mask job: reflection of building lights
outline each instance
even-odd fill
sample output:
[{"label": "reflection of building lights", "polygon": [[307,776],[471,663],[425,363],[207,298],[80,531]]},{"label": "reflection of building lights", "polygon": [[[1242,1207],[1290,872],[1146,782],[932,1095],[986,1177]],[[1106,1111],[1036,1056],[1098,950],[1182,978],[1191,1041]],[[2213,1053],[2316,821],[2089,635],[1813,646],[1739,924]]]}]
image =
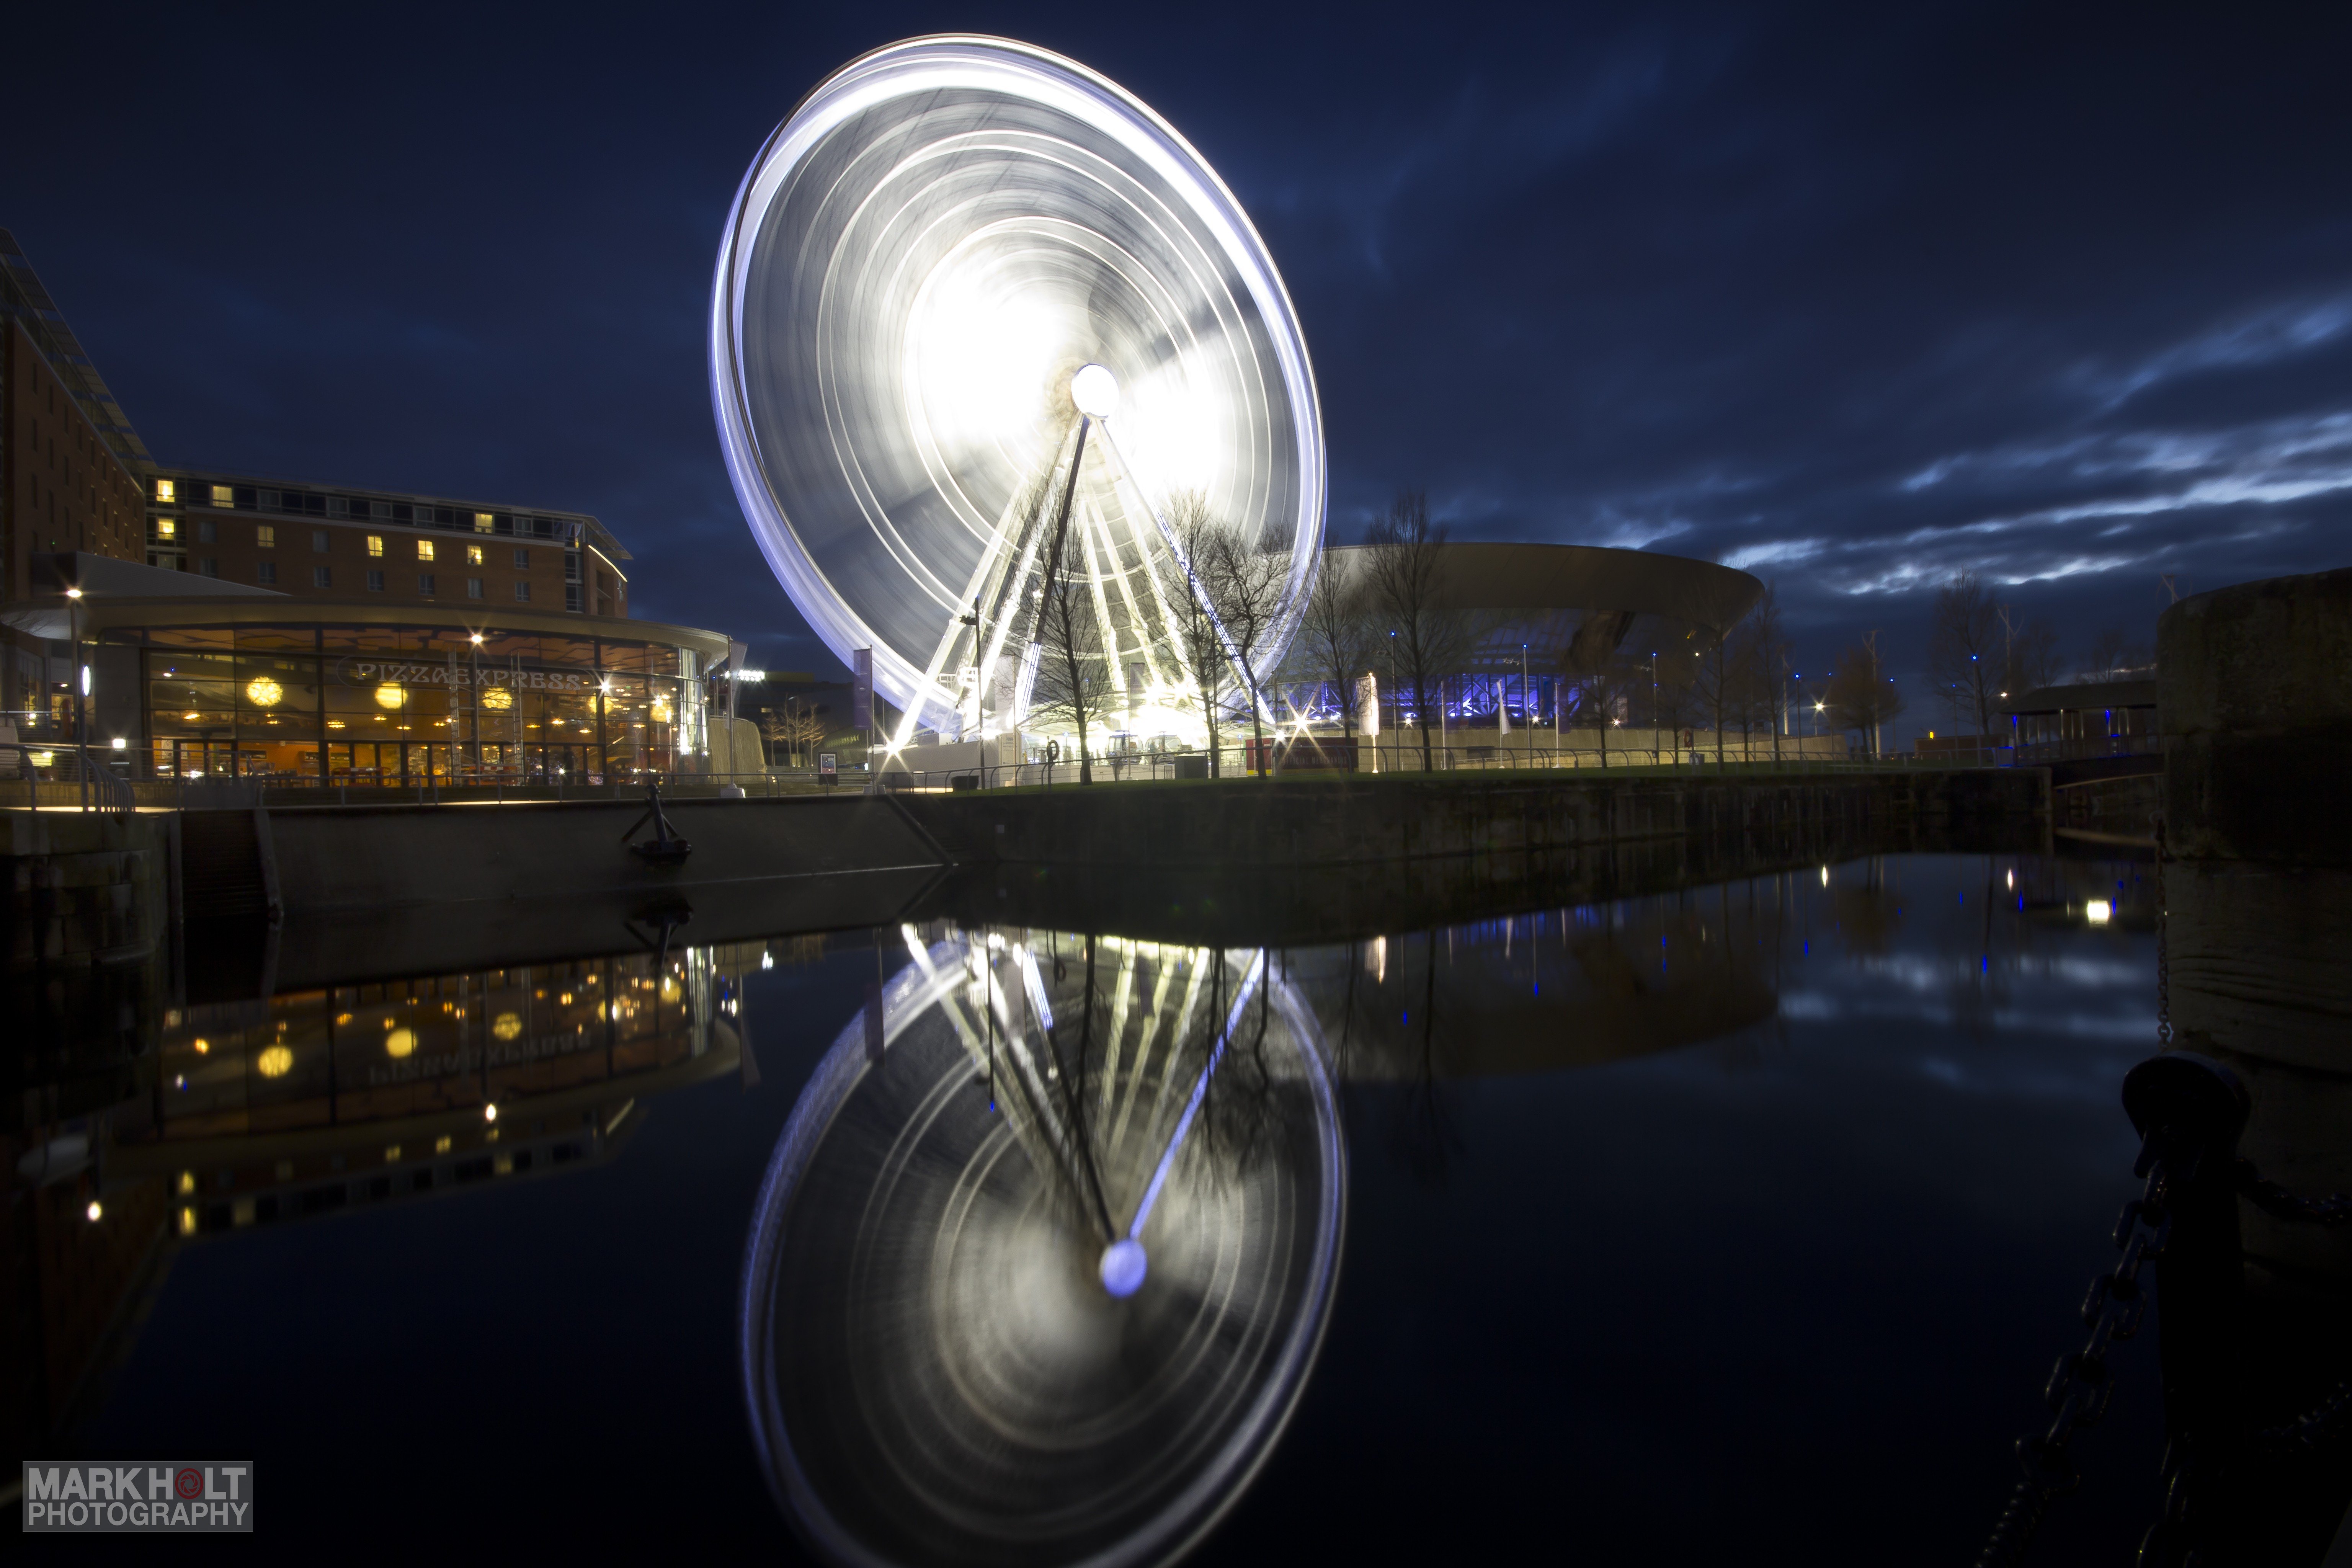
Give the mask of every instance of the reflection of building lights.
[{"label": "reflection of building lights", "polygon": [[180,1233],[184,1236],[192,1236],[196,1233],[198,1226],[197,1211],[193,1207],[184,1207],[180,1210],[179,1222]]},{"label": "reflection of building lights", "polygon": [[2015,880],[2013,868],[2006,873],[2005,879],[2005,886],[2009,889],[2013,890]]},{"label": "reflection of building lights", "polygon": [[290,1049],[281,1045],[273,1045],[261,1052],[255,1061],[257,1068],[265,1078],[277,1079],[289,1071],[293,1064],[293,1055]]},{"label": "reflection of building lights", "polygon": [[374,694],[376,702],[382,707],[388,710],[396,710],[404,705],[407,695],[404,688],[396,682],[386,681],[379,685]]},{"label": "reflection of building lights", "polygon": [[195,721],[200,716],[198,712],[191,710],[184,713],[183,718],[184,721]]},{"label": "reflection of building lights", "polygon": [[496,1122],[498,1116],[498,1106],[494,1103],[488,1103],[484,1106],[484,1119],[486,1122]]},{"label": "reflection of building lights", "polygon": [[193,1041],[194,1049],[199,1054],[208,1054],[209,1047],[208,1040],[199,1037]]},{"label": "reflection of building lights", "polygon": [[452,1149],[452,1139],[446,1135],[442,1135],[436,1139],[435,1149],[436,1154],[447,1154]]},{"label": "reflection of building lights", "polygon": [[87,1206],[86,1213],[88,1219],[92,1222],[97,1222],[102,1217],[103,1210],[101,1203],[93,1199]]},{"label": "reflection of building lights", "polygon": [[661,983],[659,993],[662,999],[667,1002],[675,1002],[681,994],[680,986],[675,978],[665,976]]},{"label": "reflection of building lights", "polygon": [[658,723],[667,723],[671,721],[673,711],[671,705],[666,698],[656,697],[651,704],[650,716],[653,721]]},{"label": "reflection of building lights", "polygon": [[2105,924],[2111,920],[2113,911],[2109,901],[2103,900],[2089,900],[2085,907],[2085,915],[2090,924]]},{"label": "reflection of building lights", "polygon": [[493,1023],[492,1031],[495,1037],[501,1041],[511,1041],[519,1037],[522,1029],[522,1023],[518,1014],[509,1012],[499,1015]]},{"label": "reflection of building lights", "polygon": [[36,767],[48,767],[54,764],[54,753],[47,751],[27,751],[26,754],[26,761]]},{"label": "reflection of building lights", "polygon": [[1830,879],[1829,868],[1824,865],[1821,869],[1820,875],[1821,884],[1825,887],[1829,885]]},{"label": "reflection of building lights", "polygon": [[183,1171],[179,1176],[178,1191],[183,1194],[193,1194],[195,1188],[195,1179],[193,1171]]},{"label": "reflection of building lights", "polygon": [[395,1028],[385,1036],[384,1047],[387,1056],[394,1059],[404,1058],[413,1053],[416,1045],[416,1037],[413,1031],[405,1028]]},{"label": "reflection of building lights", "polygon": [[491,687],[482,689],[480,695],[480,705],[486,710],[499,711],[510,710],[513,704],[513,696],[510,690],[502,687]]},{"label": "reflection of building lights", "polygon": [[573,1002],[573,994],[569,992],[560,993],[559,1001],[560,1005],[568,1005]]},{"label": "reflection of building lights", "polygon": [[270,708],[278,704],[284,695],[282,687],[271,678],[262,675],[249,682],[245,689],[247,698],[257,707]]}]

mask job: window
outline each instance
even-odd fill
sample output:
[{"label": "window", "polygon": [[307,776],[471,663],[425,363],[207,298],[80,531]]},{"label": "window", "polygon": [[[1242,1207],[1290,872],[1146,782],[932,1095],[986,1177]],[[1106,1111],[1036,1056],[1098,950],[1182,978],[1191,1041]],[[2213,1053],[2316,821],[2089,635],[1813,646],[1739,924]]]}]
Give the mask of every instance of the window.
[{"label": "window", "polygon": [[429,562],[435,560],[435,543],[429,540],[419,540],[416,544],[417,559],[421,562]]},{"label": "window", "polygon": [[391,521],[393,514],[392,503],[382,500],[374,500],[368,503],[368,514],[378,521]]},{"label": "window", "polygon": [[219,573],[218,559],[214,557],[198,557],[196,570],[200,574],[212,578],[218,578]]},{"label": "window", "polygon": [[275,530],[273,525],[257,525],[256,531],[256,548],[271,549],[275,547]]},{"label": "window", "polygon": [[231,487],[223,485],[212,485],[210,489],[211,503],[215,508],[234,508],[234,496]]},{"label": "window", "polygon": [[418,579],[418,590],[421,595],[433,595],[436,591],[436,581],[434,574],[420,574]]},{"label": "window", "polygon": [[529,570],[530,564],[530,551],[525,548],[516,548],[513,552],[513,563],[515,569],[520,571]]},{"label": "window", "polygon": [[158,539],[166,540],[175,539],[176,534],[176,524],[174,520],[167,518],[160,518],[156,520],[156,531]]},{"label": "window", "polygon": [[493,531],[494,522],[493,514],[486,512],[475,512],[473,516],[474,531],[478,533],[488,533]]},{"label": "window", "polygon": [[331,566],[314,566],[312,574],[313,586],[319,588],[328,588],[332,586]]},{"label": "window", "polygon": [[156,482],[156,498],[159,502],[169,504],[175,502],[176,495],[175,482],[168,479],[159,479]]},{"label": "window", "polygon": [[467,548],[467,564],[478,566],[484,563],[484,552],[481,546],[469,544]]},{"label": "window", "polygon": [[527,581],[517,581],[513,585],[515,600],[519,603],[530,603],[531,596],[531,584]]},{"label": "window", "polygon": [[275,562],[262,562],[257,566],[257,583],[265,585],[274,585],[277,580],[277,567]]},{"label": "window", "polygon": [[477,577],[467,578],[467,596],[470,599],[481,599],[485,597],[485,584],[483,579]]},{"label": "window", "polygon": [[568,583],[578,583],[582,576],[582,558],[577,551],[567,551],[565,557],[565,578]]},{"label": "window", "polygon": [[580,584],[576,583],[566,584],[565,592],[566,610],[576,613],[582,611],[582,592]]},{"label": "window", "polygon": [[216,542],[216,523],[211,520],[200,519],[196,524],[197,542],[209,544]]},{"label": "window", "polygon": [[372,558],[381,558],[384,554],[383,539],[379,535],[367,535],[366,540],[366,554]]},{"label": "window", "polygon": [[385,574],[381,570],[372,570],[366,572],[366,588],[372,592],[383,592],[385,588]]},{"label": "window", "polygon": [[330,549],[330,536],[327,531],[314,530],[311,533],[311,547],[314,552],[327,552]]}]

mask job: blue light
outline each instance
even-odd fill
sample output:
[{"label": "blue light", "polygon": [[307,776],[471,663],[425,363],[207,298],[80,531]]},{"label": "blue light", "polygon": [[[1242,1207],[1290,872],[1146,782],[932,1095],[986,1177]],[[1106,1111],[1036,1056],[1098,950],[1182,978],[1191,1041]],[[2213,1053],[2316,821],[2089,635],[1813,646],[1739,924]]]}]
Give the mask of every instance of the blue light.
[{"label": "blue light", "polygon": [[1404,1013],[1401,1013],[1401,1024],[1409,1024],[1409,1012]]},{"label": "blue light", "polygon": [[1144,1281],[1148,1268],[1148,1259],[1144,1249],[1139,1242],[1130,1237],[1119,1240],[1106,1248],[1099,1262],[1098,1272],[1106,1289],[1115,1298],[1124,1299],[1134,1294]]}]

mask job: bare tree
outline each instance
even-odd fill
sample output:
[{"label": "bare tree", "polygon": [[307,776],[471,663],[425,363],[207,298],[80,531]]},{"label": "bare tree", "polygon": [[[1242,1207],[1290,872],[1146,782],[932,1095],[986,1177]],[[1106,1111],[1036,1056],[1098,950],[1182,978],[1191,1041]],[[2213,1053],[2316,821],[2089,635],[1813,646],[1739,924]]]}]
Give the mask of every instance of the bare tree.
[{"label": "bare tree", "polygon": [[1784,725],[1783,689],[1791,661],[1788,637],[1781,618],[1774,585],[1768,581],[1761,595],[1738,629],[1746,644],[1745,682],[1743,710],[1743,747],[1745,751],[1749,720],[1759,715],[1773,735],[1773,755],[1776,764],[1782,760],[1781,736]]},{"label": "bare tree", "polygon": [[2021,629],[2016,626],[2010,607],[2003,605],[2000,611],[2004,632],[2002,696],[2006,699],[2021,699],[2027,692],[2056,683],[2060,676],[2059,631],[2047,618],[2036,617]]},{"label": "bare tree", "polygon": [[801,698],[791,698],[779,709],[770,708],[763,712],[761,727],[771,742],[784,749],[786,765],[799,765],[808,750],[822,741],[826,731],[823,714],[824,710]]},{"label": "bare tree", "polygon": [[1338,556],[1327,548],[1318,563],[1292,653],[1303,678],[1327,687],[1338,694],[1343,736],[1352,737],[1355,728],[1355,681],[1372,662],[1374,629],[1370,622],[1366,587]]},{"label": "bare tree", "polygon": [[1432,525],[1424,492],[1406,489],[1395,496],[1387,516],[1375,523],[1368,534],[1367,576],[1370,597],[1393,631],[1400,685],[1412,692],[1420,732],[1424,771],[1433,769],[1430,710],[1443,700],[1443,680],[1467,647],[1467,627],[1462,616],[1445,605],[1444,525]]},{"label": "bare tree", "polygon": [[1110,672],[1081,551],[1065,547],[1075,486],[1074,480],[1063,494],[1038,592],[1035,639],[1041,650],[1032,704],[1036,710],[1066,718],[1076,728],[1081,784],[1092,784],[1089,729],[1099,721],[1111,698]]},{"label": "bare tree", "polygon": [[1288,541],[1269,531],[1253,541],[1228,528],[1213,533],[1206,583],[1208,596],[1223,629],[1224,645],[1241,678],[1257,756],[1269,778],[1274,771],[1265,742],[1260,664],[1265,661],[1287,585],[1290,553]]},{"label": "bare tree", "polygon": [[1874,632],[1846,650],[1830,681],[1826,700],[1833,721],[1840,729],[1858,731],[1867,754],[1878,755],[1881,726],[1901,714],[1905,706],[1901,692],[1886,673],[1876,649]]},{"label": "bare tree", "polygon": [[2098,634],[2092,643],[2085,666],[2075,677],[2077,682],[2094,681],[2143,669],[2153,665],[2155,657],[2147,646],[2132,641],[2126,632],[2117,628],[2110,628]]},{"label": "bare tree", "polygon": [[1198,491],[1184,491],[1171,497],[1167,508],[1176,547],[1168,563],[1167,600],[1173,619],[1179,649],[1194,679],[1205,729],[1211,777],[1221,776],[1219,728],[1225,708],[1239,683],[1218,622],[1215,576],[1226,554],[1226,529]]},{"label": "bare tree", "polygon": [[1711,718],[1714,731],[1716,760],[1720,773],[1725,765],[1724,734],[1730,722],[1738,721],[1745,734],[1754,683],[1749,668],[1755,653],[1744,620],[1729,628],[1708,647],[1697,650],[1690,694],[1699,711]]},{"label": "bare tree", "polygon": [[1969,727],[1979,741],[1992,734],[1992,717],[2003,683],[2003,658],[2006,643],[1999,607],[1973,574],[1962,571],[1938,591],[1931,615],[1927,654],[1927,675],[1937,700],[1954,728]]}]

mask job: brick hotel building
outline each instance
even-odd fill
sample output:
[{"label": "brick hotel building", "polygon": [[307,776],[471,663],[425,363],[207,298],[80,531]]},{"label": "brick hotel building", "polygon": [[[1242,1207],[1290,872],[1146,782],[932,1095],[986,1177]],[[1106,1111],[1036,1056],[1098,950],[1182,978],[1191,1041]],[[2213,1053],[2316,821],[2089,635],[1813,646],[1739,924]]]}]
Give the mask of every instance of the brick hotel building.
[{"label": "brick hotel building", "polygon": [[7,231],[0,230],[0,774],[57,775],[80,743],[131,778],[247,777],[300,784],[413,786],[437,783],[613,778],[694,768],[708,752],[704,682],[730,650],[719,635],[630,619],[625,550],[593,515],[557,509],[269,479],[156,462]]}]

